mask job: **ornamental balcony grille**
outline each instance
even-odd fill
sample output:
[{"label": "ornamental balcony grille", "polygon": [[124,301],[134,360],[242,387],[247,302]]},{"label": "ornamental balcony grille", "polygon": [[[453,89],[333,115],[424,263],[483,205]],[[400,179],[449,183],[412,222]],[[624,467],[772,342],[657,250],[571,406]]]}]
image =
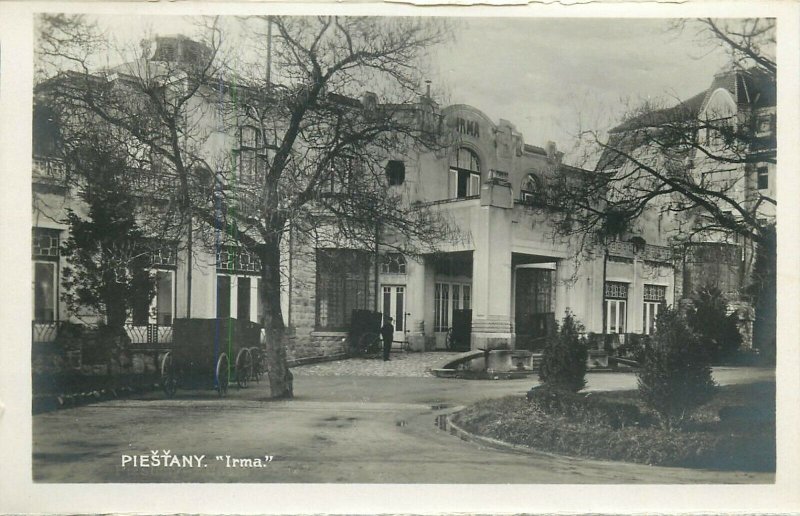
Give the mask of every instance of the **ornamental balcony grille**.
[{"label": "ornamental balcony grille", "polygon": [[221,272],[240,272],[252,274],[259,274],[261,271],[261,263],[258,257],[244,248],[231,246],[222,246],[217,249],[216,254],[217,269]]},{"label": "ornamental balcony grille", "polygon": [[645,284],[644,286],[643,299],[646,301],[651,301],[660,302],[665,301],[666,297],[666,286],[652,285]]},{"label": "ornamental balcony grille", "polygon": [[607,281],[604,287],[604,297],[612,299],[627,299],[628,295],[628,283],[619,282]]}]

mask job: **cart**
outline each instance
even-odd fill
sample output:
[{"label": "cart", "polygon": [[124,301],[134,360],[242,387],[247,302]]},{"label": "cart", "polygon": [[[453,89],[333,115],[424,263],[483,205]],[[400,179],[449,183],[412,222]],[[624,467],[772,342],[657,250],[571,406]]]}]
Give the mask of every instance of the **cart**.
[{"label": "cart", "polygon": [[235,382],[239,388],[246,388],[251,380],[258,381],[262,370],[261,329],[259,325],[246,320],[230,319],[193,319],[175,319],[173,327],[173,344],[171,350],[164,355],[161,361],[161,385],[167,397],[173,397],[179,388],[198,389],[215,389],[221,398],[226,395],[230,383]]},{"label": "cart", "polygon": [[380,334],[382,318],[382,313],[373,311],[356,309],[351,312],[351,320],[349,334],[350,353],[357,356],[379,354],[381,349],[381,338]]}]

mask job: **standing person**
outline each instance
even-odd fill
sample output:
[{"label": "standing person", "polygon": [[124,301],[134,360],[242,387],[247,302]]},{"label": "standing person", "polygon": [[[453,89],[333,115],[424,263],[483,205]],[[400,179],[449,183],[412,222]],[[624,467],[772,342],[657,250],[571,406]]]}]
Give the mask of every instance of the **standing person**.
[{"label": "standing person", "polygon": [[394,332],[393,319],[389,316],[381,329],[381,334],[383,341],[383,360],[388,361],[389,359],[392,341]]}]

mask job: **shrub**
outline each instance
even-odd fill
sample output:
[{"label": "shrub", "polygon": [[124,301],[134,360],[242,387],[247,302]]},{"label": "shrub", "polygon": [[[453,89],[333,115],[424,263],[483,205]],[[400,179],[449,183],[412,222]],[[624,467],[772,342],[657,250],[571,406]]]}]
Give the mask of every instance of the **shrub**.
[{"label": "shrub", "polygon": [[688,312],[688,321],[693,331],[697,333],[701,343],[709,352],[713,361],[718,361],[729,357],[739,349],[742,339],[737,326],[737,317],[735,313],[727,315],[727,303],[719,289],[709,286],[699,290],[693,298],[694,309]]},{"label": "shrub", "polygon": [[648,336],[634,333],[626,334],[625,342],[616,349],[616,356],[633,360],[640,361],[647,346]]},{"label": "shrub", "polygon": [[539,375],[541,382],[547,386],[554,389],[576,392],[584,387],[588,353],[586,341],[580,335],[582,328],[571,313],[567,311],[560,327],[558,334],[550,338],[543,352]]},{"label": "shrub", "polygon": [[715,391],[715,385],[712,378],[709,357],[697,336],[693,333],[684,317],[675,310],[665,309],[658,317],[655,332],[650,341],[650,345],[642,352],[641,368],[637,374],[639,393],[645,404],[656,412],[665,428],[671,429],[683,423],[694,409],[710,400]]},{"label": "shrub", "polygon": [[562,416],[593,426],[604,426],[617,429],[629,426],[639,426],[644,420],[638,406],[628,403],[623,403],[604,400],[591,394],[576,393],[544,387],[531,389],[527,395],[528,401],[546,414],[557,416]]}]

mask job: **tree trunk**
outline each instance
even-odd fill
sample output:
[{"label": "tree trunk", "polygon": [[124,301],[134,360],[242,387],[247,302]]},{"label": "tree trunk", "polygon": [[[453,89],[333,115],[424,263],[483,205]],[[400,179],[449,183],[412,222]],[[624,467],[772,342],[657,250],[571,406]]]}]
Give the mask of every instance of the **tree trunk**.
[{"label": "tree trunk", "polygon": [[293,398],[293,376],[288,366],[286,354],[285,325],[284,327],[281,305],[280,248],[280,239],[276,237],[268,240],[259,254],[262,264],[261,279],[263,287],[260,302],[262,324],[265,329],[266,337],[266,364],[272,398]]}]

